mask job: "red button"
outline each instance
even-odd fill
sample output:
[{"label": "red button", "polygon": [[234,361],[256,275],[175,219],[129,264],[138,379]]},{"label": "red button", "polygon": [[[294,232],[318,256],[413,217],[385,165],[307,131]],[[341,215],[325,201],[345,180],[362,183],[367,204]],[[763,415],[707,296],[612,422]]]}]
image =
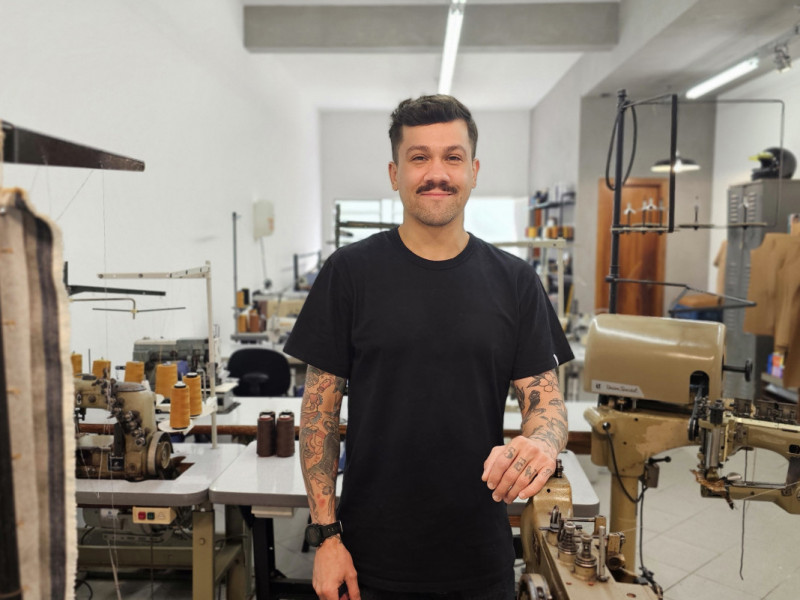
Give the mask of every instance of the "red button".
[{"label": "red button", "polygon": [[139,511],[138,514],[138,520],[145,520],[146,518],[146,513],[143,511]]}]

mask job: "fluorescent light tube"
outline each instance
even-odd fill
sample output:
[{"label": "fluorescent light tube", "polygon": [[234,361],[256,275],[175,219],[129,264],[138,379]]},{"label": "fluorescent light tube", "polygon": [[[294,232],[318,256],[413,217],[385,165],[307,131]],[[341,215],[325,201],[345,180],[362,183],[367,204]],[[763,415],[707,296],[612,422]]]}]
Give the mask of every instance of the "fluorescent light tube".
[{"label": "fluorescent light tube", "polygon": [[740,63],[693,87],[686,92],[687,99],[696,99],[748,73],[756,69],[759,64],[759,60],[756,56]]},{"label": "fluorescent light tube", "polygon": [[464,13],[464,4],[467,0],[454,0],[449,10],[444,43],[438,89],[438,94],[449,94],[452,85],[455,63],[459,45]]}]

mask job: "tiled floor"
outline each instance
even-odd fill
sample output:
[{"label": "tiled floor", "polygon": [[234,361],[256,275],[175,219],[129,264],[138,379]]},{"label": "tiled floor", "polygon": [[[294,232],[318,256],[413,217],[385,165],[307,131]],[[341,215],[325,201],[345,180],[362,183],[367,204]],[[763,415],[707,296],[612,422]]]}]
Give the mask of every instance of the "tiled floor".
[{"label": "tiled floor", "polygon": [[[696,463],[696,448],[683,448],[669,452],[673,462],[661,464],[660,487],[648,490],[645,497],[643,552],[644,563],[663,588],[665,600],[797,600],[800,592],[800,515],[791,515],[771,503],[751,502],[747,504],[744,525],[744,558],[740,576],[740,561],[742,554],[742,502],[736,502],[732,511],[723,500],[702,498],[690,470]],[[180,600],[191,598],[191,582],[185,574],[173,573],[170,579],[152,581],[146,572],[143,580],[121,580],[118,595],[112,580],[90,579],[94,600],[161,598]],[[275,519],[275,536],[278,568],[288,577],[310,577],[314,552],[300,553],[302,534],[308,514],[308,510],[297,510],[293,518]],[[783,458],[763,450],[749,454],[747,479],[776,483],[783,482],[787,463]],[[607,470],[592,465],[587,455],[580,458],[601,502],[601,513],[608,515],[610,476]],[[735,456],[724,470],[744,473],[744,456]],[[87,586],[79,586],[76,598],[87,600],[90,596]]]}]

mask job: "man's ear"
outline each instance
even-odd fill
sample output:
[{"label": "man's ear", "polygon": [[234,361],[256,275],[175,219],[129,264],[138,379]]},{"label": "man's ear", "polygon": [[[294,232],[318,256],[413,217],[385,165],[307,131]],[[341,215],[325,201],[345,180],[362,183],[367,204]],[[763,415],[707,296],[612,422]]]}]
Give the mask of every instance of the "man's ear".
[{"label": "man's ear", "polygon": [[473,178],[472,187],[475,188],[477,184],[477,176],[480,166],[480,161],[477,159],[473,159]]},{"label": "man's ear", "polygon": [[388,170],[391,183],[393,190],[397,191],[398,187],[397,182],[397,164],[391,161],[388,165]]}]

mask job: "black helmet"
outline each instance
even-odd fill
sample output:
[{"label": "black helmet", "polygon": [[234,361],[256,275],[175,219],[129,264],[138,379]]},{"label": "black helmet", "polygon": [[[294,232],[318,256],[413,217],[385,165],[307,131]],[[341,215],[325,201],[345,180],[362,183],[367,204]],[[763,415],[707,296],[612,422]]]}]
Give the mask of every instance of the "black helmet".
[{"label": "black helmet", "polygon": [[772,147],[766,149],[755,156],[751,157],[752,160],[759,160],[760,166],[752,170],[751,180],[774,178],[781,178],[790,179],[793,175],[795,171],[797,163],[795,156],[785,148]]}]

